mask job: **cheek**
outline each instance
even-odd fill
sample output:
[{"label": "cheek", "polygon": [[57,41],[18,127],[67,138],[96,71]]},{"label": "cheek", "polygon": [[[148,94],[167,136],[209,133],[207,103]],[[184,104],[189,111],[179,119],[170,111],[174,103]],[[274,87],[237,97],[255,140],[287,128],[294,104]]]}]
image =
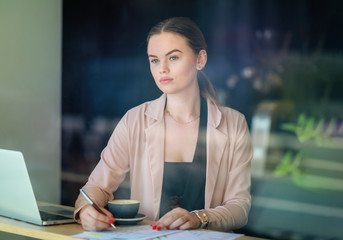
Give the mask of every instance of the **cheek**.
[{"label": "cheek", "polygon": [[193,59],[187,58],[183,60],[185,61],[179,62],[181,63],[177,65],[177,70],[179,73],[186,74],[186,75],[193,74],[196,70],[196,61]]},{"label": "cheek", "polygon": [[178,69],[178,73],[181,75],[189,77],[193,76],[197,72],[195,66],[191,64],[184,66]]},{"label": "cheek", "polygon": [[155,82],[158,83],[158,71],[157,73],[156,68],[152,67],[150,67],[150,70]]},{"label": "cheek", "polygon": [[153,67],[154,66],[150,66],[150,71],[153,77],[155,78],[155,75],[156,73]]}]

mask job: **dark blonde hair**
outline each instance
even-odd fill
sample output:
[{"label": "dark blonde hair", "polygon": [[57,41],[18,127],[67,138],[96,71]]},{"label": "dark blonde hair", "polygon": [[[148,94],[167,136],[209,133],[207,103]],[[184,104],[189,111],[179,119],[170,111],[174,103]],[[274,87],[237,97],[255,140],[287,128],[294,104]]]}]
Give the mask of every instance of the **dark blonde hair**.
[{"label": "dark blonde hair", "polygon": [[[155,25],[149,32],[147,38],[147,43],[149,43],[150,38],[155,35],[165,32],[175,33],[180,35],[184,37],[191,48],[197,56],[201,50],[207,50],[207,45],[204,36],[199,28],[191,19],[183,17],[173,17],[160,22]],[[201,95],[206,98],[208,98],[219,105],[219,103],[216,98],[215,91],[212,84],[210,80],[204,72],[200,71],[201,74],[198,77],[198,81]]]}]

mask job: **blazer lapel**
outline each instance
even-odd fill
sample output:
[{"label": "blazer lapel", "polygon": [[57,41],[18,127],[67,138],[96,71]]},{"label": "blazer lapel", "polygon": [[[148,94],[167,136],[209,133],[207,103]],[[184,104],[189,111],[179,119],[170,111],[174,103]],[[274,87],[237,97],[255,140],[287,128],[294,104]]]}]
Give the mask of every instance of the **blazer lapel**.
[{"label": "blazer lapel", "polygon": [[166,99],[164,94],[160,98],[153,102],[149,105],[145,114],[148,118],[148,125],[145,130],[148,158],[151,174],[153,194],[153,209],[157,209],[154,213],[154,219],[157,219],[158,217],[160,205],[160,199],[162,188],[163,177],[164,161],[164,140],[165,130],[163,114],[164,112],[165,99]]},{"label": "blazer lapel", "polygon": [[205,198],[205,209],[210,208],[210,205],[214,190],[215,185],[217,181],[217,177],[219,168],[228,138],[227,133],[227,127],[224,121],[222,114],[216,105],[208,100],[208,109],[207,142],[207,170],[206,175]]}]

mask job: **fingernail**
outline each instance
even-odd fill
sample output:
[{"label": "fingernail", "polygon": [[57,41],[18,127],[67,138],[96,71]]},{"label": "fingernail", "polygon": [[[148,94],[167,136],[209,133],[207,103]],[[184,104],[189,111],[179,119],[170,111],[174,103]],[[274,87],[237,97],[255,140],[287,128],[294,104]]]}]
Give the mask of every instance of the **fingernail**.
[{"label": "fingernail", "polygon": [[177,230],[180,230],[179,226],[178,228],[177,226]]},{"label": "fingernail", "polygon": [[155,225],[151,228],[155,230],[157,226]]},{"label": "fingernail", "polygon": [[157,230],[160,231],[161,229],[160,225],[159,227],[158,225]]},{"label": "fingernail", "polygon": [[168,226],[165,228],[168,230],[170,230],[170,227]]},{"label": "fingernail", "polygon": [[115,223],[114,222],[114,220],[110,219],[109,222],[111,224]]}]

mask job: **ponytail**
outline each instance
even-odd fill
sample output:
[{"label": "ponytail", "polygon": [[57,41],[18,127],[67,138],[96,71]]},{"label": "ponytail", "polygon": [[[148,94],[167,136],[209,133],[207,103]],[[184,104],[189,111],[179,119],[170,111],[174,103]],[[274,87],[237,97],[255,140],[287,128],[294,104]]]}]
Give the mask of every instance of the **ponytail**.
[{"label": "ponytail", "polygon": [[209,78],[203,71],[198,71],[201,73],[199,74],[198,75],[198,82],[200,90],[200,94],[206,99],[208,99],[217,105],[223,105],[217,100],[215,91],[210,79]]}]

